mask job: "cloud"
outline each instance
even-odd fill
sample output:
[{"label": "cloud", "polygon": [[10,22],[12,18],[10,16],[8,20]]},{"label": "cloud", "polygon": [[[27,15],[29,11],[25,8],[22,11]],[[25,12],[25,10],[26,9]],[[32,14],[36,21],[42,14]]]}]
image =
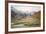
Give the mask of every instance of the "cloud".
[{"label": "cloud", "polygon": [[41,6],[37,6],[30,4],[20,4],[16,3],[15,5],[11,5],[12,9],[15,13],[20,13],[25,14],[23,13],[30,14],[30,12],[33,16],[34,13],[39,11],[40,9],[41,11]]}]

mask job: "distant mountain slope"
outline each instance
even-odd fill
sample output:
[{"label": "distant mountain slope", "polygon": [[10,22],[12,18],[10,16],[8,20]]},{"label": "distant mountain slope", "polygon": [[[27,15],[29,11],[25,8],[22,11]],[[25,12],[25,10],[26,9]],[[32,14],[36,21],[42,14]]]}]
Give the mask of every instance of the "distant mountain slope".
[{"label": "distant mountain slope", "polygon": [[13,17],[17,16],[15,17],[24,16],[31,16],[31,13],[26,13],[25,11],[25,13],[22,11],[20,11],[16,9],[13,7],[11,7],[11,16],[15,16]]}]

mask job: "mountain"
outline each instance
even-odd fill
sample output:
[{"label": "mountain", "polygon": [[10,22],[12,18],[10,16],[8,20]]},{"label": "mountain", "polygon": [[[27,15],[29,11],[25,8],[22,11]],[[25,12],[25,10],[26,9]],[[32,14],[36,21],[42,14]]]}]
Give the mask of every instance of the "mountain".
[{"label": "mountain", "polygon": [[41,13],[41,11],[37,12],[35,12],[34,15],[30,16],[33,18],[40,19]]},{"label": "mountain", "polygon": [[[25,27],[39,27],[41,22],[40,23],[41,17],[40,19],[41,13],[41,11],[37,11],[39,12],[35,12],[33,15],[24,17],[25,18],[21,18],[24,16],[20,17],[17,17],[17,20],[15,16],[12,20],[12,24],[13,22],[12,27],[12,28],[21,27],[23,27],[24,24]],[[15,25],[20,25],[22,26],[13,26]],[[20,12],[19,15],[21,14]],[[23,25],[21,25],[22,23]],[[18,13],[17,12],[17,14],[18,14]],[[22,15],[23,15],[23,14],[22,13]],[[24,13],[24,15],[25,15],[25,14]],[[26,13],[26,15],[27,15],[27,14]]]},{"label": "mountain", "polygon": [[16,10],[18,9],[14,9],[12,6],[11,11],[11,18],[17,17],[16,18],[22,17],[31,16],[31,13],[24,13],[21,11]]}]

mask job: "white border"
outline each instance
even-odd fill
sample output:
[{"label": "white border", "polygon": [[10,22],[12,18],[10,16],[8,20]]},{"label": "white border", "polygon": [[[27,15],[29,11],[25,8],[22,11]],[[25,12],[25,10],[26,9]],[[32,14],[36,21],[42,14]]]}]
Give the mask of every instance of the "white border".
[{"label": "white border", "polygon": [[[31,30],[39,30],[43,29],[43,5],[33,4],[28,4],[31,6],[41,6],[41,27],[37,27],[25,28],[15,28],[11,29],[11,5],[18,5],[20,3],[8,3],[8,30],[9,32],[14,31],[20,31]],[[20,4],[23,5],[25,4]],[[25,5],[27,5],[26,3]]]}]

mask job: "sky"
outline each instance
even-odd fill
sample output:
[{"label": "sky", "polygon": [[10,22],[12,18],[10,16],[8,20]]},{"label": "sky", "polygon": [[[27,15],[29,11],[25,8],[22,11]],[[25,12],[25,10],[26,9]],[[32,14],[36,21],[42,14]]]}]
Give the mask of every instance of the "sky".
[{"label": "sky", "polygon": [[39,11],[40,9],[41,11],[41,6],[34,6],[31,4],[14,4],[16,5],[12,5],[13,9],[17,9],[19,11],[23,13],[30,13],[34,14],[34,13]]}]

